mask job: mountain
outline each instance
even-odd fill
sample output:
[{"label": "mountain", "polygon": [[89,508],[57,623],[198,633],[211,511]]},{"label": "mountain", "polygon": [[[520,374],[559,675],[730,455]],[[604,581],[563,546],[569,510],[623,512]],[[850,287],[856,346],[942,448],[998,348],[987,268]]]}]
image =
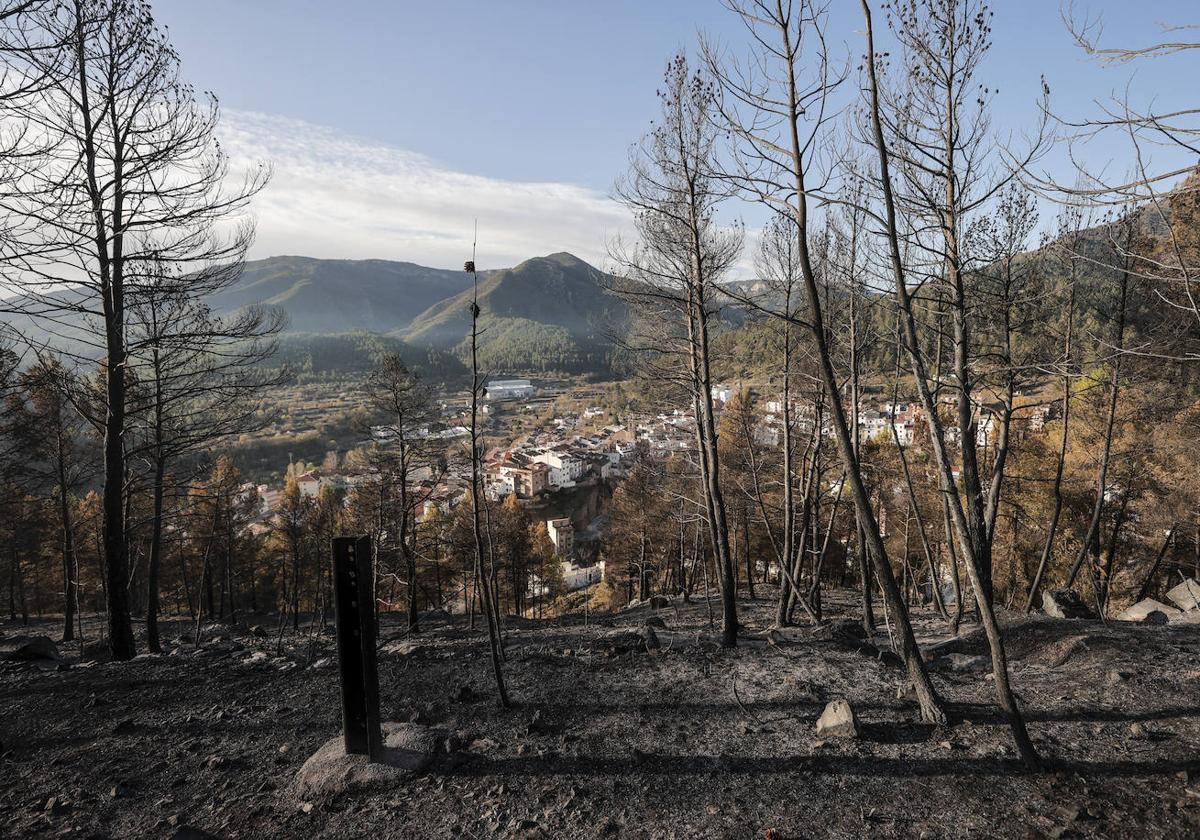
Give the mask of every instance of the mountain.
[{"label": "mountain", "polygon": [[466,288],[471,277],[460,271],[428,268],[411,263],[382,260],[335,260],[293,256],[280,256],[247,262],[240,281],[209,299],[215,311],[227,313],[255,303],[283,310],[289,317],[288,332],[319,334],[331,334],[361,331],[384,333],[402,328],[433,304]]},{"label": "mountain", "polygon": [[[207,299],[216,314],[227,315],[254,304],[283,311],[289,320],[272,364],[286,363],[297,371],[326,376],[369,369],[382,352],[397,352],[425,374],[440,378],[460,375],[468,358],[467,338],[470,326],[471,275],[458,271],[428,268],[411,263],[380,260],[331,260],[294,256],[283,256],[247,262],[238,282]],[[629,316],[624,302],[608,292],[612,278],[571,254],[558,253],[525,261],[513,268],[479,273],[480,361],[486,370],[531,371],[608,372],[615,354],[609,334],[622,330]],[[29,335],[44,339],[40,325],[14,316],[4,317]],[[78,338],[66,336],[54,342],[91,355]],[[89,331],[78,326],[73,331],[81,336]]]},{"label": "mountain", "polygon": [[[586,371],[609,370],[616,351],[609,336],[625,326],[629,315],[625,303],[608,291],[612,278],[571,254],[557,253],[525,261],[513,268],[495,271],[482,278],[479,285],[480,327],[479,349],[482,366],[490,369]],[[472,292],[469,288],[429,307],[405,327],[393,332],[412,346],[451,351],[463,359],[469,351],[470,305]]]}]

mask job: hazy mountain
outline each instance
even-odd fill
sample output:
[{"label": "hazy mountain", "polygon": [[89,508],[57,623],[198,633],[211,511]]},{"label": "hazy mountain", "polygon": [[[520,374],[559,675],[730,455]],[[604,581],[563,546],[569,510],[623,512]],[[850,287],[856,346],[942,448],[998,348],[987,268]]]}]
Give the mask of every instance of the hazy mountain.
[{"label": "hazy mountain", "polygon": [[230,312],[251,304],[259,304],[283,310],[289,317],[288,332],[325,334],[355,331],[388,332],[405,327],[416,316],[438,301],[465,289],[471,277],[459,271],[428,268],[411,263],[382,260],[331,260],[292,256],[280,256],[248,262],[238,283],[211,298],[210,303],[217,312]]}]

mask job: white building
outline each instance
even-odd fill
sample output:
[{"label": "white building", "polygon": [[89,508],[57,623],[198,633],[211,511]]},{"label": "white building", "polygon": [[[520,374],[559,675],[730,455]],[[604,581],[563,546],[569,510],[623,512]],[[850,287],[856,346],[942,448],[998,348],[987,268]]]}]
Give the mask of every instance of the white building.
[{"label": "white building", "polygon": [[859,423],[861,434],[866,440],[872,440],[885,431],[890,435],[890,420],[883,416],[879,411],[868,409],[859,414]]},{"label": "white building", "polygon": [[600,582],[603,574],[603,563],[590,566],[582,567],[569,562],[563,564],[563,572],[564,588],[570,592]]},{"label": "white building", "polygon": [[555,548],[555,552],[557,556],[568,558],[572,556],[574,544],[574,528],[569,518],[559,518],[546,521],[547,532]]},{"label": "white building", "polygon": [[990,412],[985,411],[981,411],[978,420],[976,435],[976,447],[981,448],[986,447],[993,436],[994,431],[998,432],[999,424],[996,415]]},{"label": "white building", "polygon": [[526,398],[534,395],[536,390],[528,379],[497,379],[486,384],[486,397],[491,400],[502,400]]},{"label": "white building", "polygon": [[571,487],[583,475],[587,467],[586,460],[568,449],[559,447],[542,451],[533,455],[531,460],[546,464],[550,469],[549,482],[552,486],[563,487]]}]

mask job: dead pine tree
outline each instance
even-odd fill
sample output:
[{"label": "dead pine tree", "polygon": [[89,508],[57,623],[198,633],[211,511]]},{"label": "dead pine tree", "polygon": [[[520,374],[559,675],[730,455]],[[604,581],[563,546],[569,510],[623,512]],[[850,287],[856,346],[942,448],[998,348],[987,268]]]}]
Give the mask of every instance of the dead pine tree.
[{"label": "dead pine tree", "polygon": [[237,257],[241,235],[226,235],[248,201],[266,183],[266,168],[256,169],[239,184],[231,178],[215,134],[220,112],[214,97],[198,95],[182,76],[180,58],[145,0],[68,0],[39,5],[30,12],[29,27],[6,27],[1,48],[13,78],[9,89],[21,92],[4,100],[5,116],[15,122],[14,136],[22,138],[16,159],[6,162],[8,228],[0,255],[18,280],[8,304],[32,322],[30,341],[47,345],[53,338],[77,341],[74,361],[90,366],[103,357],[103,463],[102,526],[108,640],[114,659],[130,659],[135,653],[130,594],[131,570],[127,521],[128,446],[131,363],[128,335],[131,304],[153,265],[167,265],[184,276]]},{"label": "dead pine tree", "polygon": [[827,397],[828,422],[835,439],[865,543],[890,618],[894,623],[899,647],[925,722],[945,723],[947,715],[925,668],[887,553],[842,402],[841,379],[835,369],[829,331],[810,241],[817,234],[810,221],[809,190],[824,178],[815,171],[816,145],[825,139],[831,124],[827,109],[828,98],[839,81],[831,72],[823,29],[825,17],[819,4],[807,1],[727,0],[727,4],[754,35],[758,48],[742,66],[726,60],[713,44],[705,44],[706,61],[722,93],[713,101],[733,142],[734,159],[724,177],[747,197],[760,202],[788,221],[796,238],[807,314],[796,321],[812,338],[820,381]]},{"label": "dead pine tree", "polygon": [[387,530],[391,532],[404,573],[407,590],[407,631],[419,632],[417,563],[419,551],[417,538],[418,510],[426,496],[414,489],[412,476],[424,469],[435,479],[441,478],[438,454],[420,432],[434,417],[430,389],[396,354],[387,354],[382,358],[369,379],[371,404],[386,417],[385,429],[388,439],[370,451],[369,457],[374,467],[391,478],[395,493],[394,504],[381,506],[381,517],[387,508]]},{"label": "dead pine tree", "polygon": [[[867,0],[861,2],[865,25],[869,135],[878,160],[878,188],[882,197],[882,220],[903,342],[929,426],[931,443],[955,532],[990,649],[997,700],[1010,725],[1019,754],[1028,770],[1041,769],[1041,760],[1028,734],[1010,683],[1002,635],[991,603],[991,539],[995,508],[987,510],[975,455],[971,400],[972,357],[966,281],[959,237],[963,213],[984,199],[966,194],[985,162],[986,120],[981,112],[973,120],[963,113],[967,102],[977,103],[982,113],[984,100],[970,80],[990,42],[987,7],[976,0],[945,2],[925,0],[908,5],[889,21],[902,49],[906,86],[889,100],[888,123],[893,142],[886,138],[871,11]],[[966,505],[957,493],[945,433],[938,414],[921,345],[906,266],[901,254],[901,231],[892,172],[893,155],[910,190],[903,209],[913,216],[908,228],[919,228],[926,213],[933,219],[940,236],[934,248],[945,265],[951,294],[955,380],[959,391],[957,418]]]},{"label": "dead pine tree", "polygon": [[615,289],[646,322],[667,326],[668,352],[682,364],[680,378],[695,415],[695,431],[699,478],[721,600],[722,621],[721,644],[736,647],[738,631],[734,569],[726,507],[721,481],[719,447],[712,391],[710,330],[719,308],[719,283],[733,265],[742,248],[741,228],[719,224],[715,213],[729,194],[714,166],[720,128],[711,120],[714,85],[704,74],[691,72],[682,53],[669,62],[659,94],[663,117],[632,153],[629,174],[616,185],[617,199],[632,211],[639,242],[629,249],[618,240],[609,251],[625,277]]},{"label": "dead pine tree", "polygon": [[[260,411],[258,398],[264,389],[283,381],[283,372],[268,373],[261,365],[275,352],[274,336],[283,328],[283,317],[252,306],[229,317],[217,317],[202,299],[235,283],[241,275],[245,248],[250,245],[252,229],[246,227],[226,253],[228,260],[185,274],[152,264],[130,294],[127,334],[129,348],[127,365],[136,386],[131,389],[126,454],[131,464],[142,466],[134,481],[149,485],[152,504],[146,578],[146,643],[150,651],[159,652],[160,576],[168,521],[164,505],[167,495],[178,492],[178,480],[168,482],[168,472],[188,459],[197,465],[205,463],[202,455],[216,441],[258,430],[268,422],[269,415]],[[232,580],[231,556],[226,556],[226,584]],[[232,535],[226,535],[227,552],[232,552]]]},{"label": "dead pine tree", "polygon": [[501,645],[494,597],[484,565],[484,543],[480,513],[480,500],[484,491],[481,473],[481,457],[478,428],[478,401],[483,389],[483,383],[480,378],[477,353],[479,308],[478,303],[478,278],[473,247],[472,259],[464,264],[464,270],[473,276],[473,294],[470,309],[471,320],[470,349],[472,377],[470,415],[470,436],[472,531],[474,551],[474,577],[482,599],[481,603],[487,626],[491,660],[501,708],[510,708],[510,701],[506,689],[502,665]]},{"label": "dead pine tree", "polygon": [[70,401],[69,373],[54,354],[42,354],[38,361],[20,374],[0,405],[0,419],[6,427],[12,451],[2,453],[11,457],[20,452],[21,456],[12,460],[19,465],[19,485],[43,492],[54,498],[59,527],[63,578],[63,642],[74,640],[79,604],[79,559],[76,547],[75,496],[84,485],[94,465],[85,436],[84,419]]}]

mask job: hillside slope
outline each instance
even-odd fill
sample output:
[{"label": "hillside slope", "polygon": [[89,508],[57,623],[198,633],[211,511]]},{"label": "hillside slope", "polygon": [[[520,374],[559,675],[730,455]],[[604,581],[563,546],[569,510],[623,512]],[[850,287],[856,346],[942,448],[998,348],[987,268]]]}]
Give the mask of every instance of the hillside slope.
[{"label": "hillside slope", "polygon": [[459,271],[428,268],[411,263],[382,260],[332,260],[293,256],[281,256],[247,262],[239,283],[216,295],[210,301],[216,311],[226,313],[253,304],[280,309],[288,315],[290,332],[330,334],[354,331],[387,332],[405,327],[420,313],[436,302],[465,288],[470,277]]},{"label": "hillside slope", "polygon": [[[625,303],[608,292],[609,278],[602,272],[571,254],[558,253],[525,261],[514,268],[496,271],[482,278],[479,287],[481,359],[486,367],[519,370],[606,370],[611,363],[614,349],[609,336],[623,327],[629,317]],[[471,289],[437,303],[416,317],[408,327],[395,332],[409,344],[464,354],[470,326]]]}]

